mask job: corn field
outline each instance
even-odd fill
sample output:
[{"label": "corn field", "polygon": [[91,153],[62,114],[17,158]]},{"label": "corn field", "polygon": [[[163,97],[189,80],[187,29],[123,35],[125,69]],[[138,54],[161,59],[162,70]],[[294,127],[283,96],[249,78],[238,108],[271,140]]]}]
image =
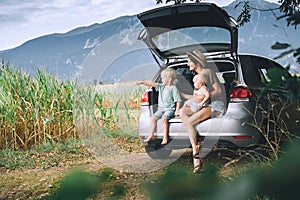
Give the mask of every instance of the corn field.
[{"label": "corn field", "polygon": [[63,140],[69,137],[75,137],[74,127],[73,123],[72,112],[73,97],[72,92],[75,86],[72,82],[65,83],[61,83],[50,75],[37,70],[36,76],[33,78],[18,69],[13,69],[6,67],[0,71],[0,132],[1,136],[0,141],[0,148],[6,147],[17,148],[27,148],[34,144],[50,140]]},{"label": "corn field", "polygon": [[[108,98],[112,94],[108,94],[94,87],[79,87],[75,82],[69,81],[62,82],[55,78],[50,74],[37,70],[34,76],[30,76],[19,69],[15,69],[7,66],[2,66],[0,73],[0,149],[7,148],[22,149],[26,149],[35,144],[50,141],[58,141],[62,142],[71,138],[77,138],[78,136],[75,124],[77,116],[88,116],[100,126],[110,125],[118,122],[118,110],[121,106],[123,111],[125,110],[125,116],[130,117],[128,98],[123,96],[112,100]],[[138,91],[136,96],[139,96]]]},{"label": "corn field", "polygon": [[137,136],[137,129],[139,113],[140,98],[146,87],[144,86],[139,86],[131,81],[127,83],[118,83],[103,85],[89,86],[84,89],[77,89],[75,93],[75,114],[74,112],[76,129],[78,131],[81,138],[89,138],[91,135],[100,133],[102,128],[104,127],[108,130],[122,130],[126,134]]}]

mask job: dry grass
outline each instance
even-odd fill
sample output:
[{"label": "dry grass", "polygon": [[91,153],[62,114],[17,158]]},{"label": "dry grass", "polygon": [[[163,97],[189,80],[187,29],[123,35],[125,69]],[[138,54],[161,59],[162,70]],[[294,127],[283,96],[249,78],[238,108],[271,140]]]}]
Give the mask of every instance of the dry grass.
[{"label": "dry grass", "polygon": [[0,75],[0,149],[3,148],[26,149],[35,144],[48,141],[63,141],[68,138],[76,138],[73,122],[73,102],[72,93],[75,88],[75,84],[70,82],[61,83],[50,75],[48,75],[38,70],[35,77],[33,78],[18,69],[14,69],[7,67],[2,69]]},{"label": "dry grass", "polygon": [[92,86],[88,87],[78,86],[75,82],[69,81],[61,82],[50,74],[46,74],[45,72],[37,71],[34,77],[29,76],[19,69],[14,69],[7,66],[1,70],[0,77],[0,148],[27,149],[36,144],[51,141],[58,141],[62,142],[78,136],[78,132],[76,129],[76,123],[91,121],[101,126],[123,126],[118,122],[132,122],[136,123],[137,117],[135,110],[139,107],[139,99],[144,88],[132,83],[105,85],[94,87]]}]

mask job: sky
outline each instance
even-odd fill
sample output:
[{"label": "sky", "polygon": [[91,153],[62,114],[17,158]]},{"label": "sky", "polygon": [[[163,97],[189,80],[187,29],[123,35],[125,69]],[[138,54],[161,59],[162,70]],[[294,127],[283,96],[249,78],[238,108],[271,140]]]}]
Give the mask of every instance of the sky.
[{"label": "sky", "polygon": [[[64,33],[79,27],[91,25],[95,23],[102,23],[106,21],[114,19],[121,16],[130,15],[134,15],[147,10],[164,5],[165,4],[156,5],[156,0],[46,0],[0,0],[0,51],[16,47],[29,40],[45,35],[56,33]],[[222,7],[229,4],[234,0],[203,0],[203,2],[213,2]],[[277,3],[279,0],[269,0],[267,1]]]}]

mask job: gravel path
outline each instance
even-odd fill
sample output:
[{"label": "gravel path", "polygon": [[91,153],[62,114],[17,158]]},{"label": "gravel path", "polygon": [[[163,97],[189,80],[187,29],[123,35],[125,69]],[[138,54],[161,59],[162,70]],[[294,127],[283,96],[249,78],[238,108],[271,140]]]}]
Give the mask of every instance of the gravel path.
[{"label": "gravel path", "polygon": [[188,149],[182,149],[180,150],[173,150],[171,154],[168,159],[153,159],[149,157],[146,153],[126,153],[121,155],[107,156],[101,156],[97,157],[97,160],[103,164],[109,167],[111,167],[120,171],[120,172],[137,173],[147,173],[159,170],[169,165],[175,161],[179,158],[184,154],[190,150]]}]

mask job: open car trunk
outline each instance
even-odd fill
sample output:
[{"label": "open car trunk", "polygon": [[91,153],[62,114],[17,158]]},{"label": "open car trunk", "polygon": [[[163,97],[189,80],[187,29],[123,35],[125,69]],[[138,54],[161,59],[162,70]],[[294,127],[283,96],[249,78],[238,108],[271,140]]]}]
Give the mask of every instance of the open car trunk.
[{"label": "open car trunk", "polygon": [[144,12],[137,16],[145,28],[140,32],[139,39],[144,41],[147,45],[160,59],[165,60],[178,56],[182,56],[186,54],[187,49],[192,49],[200,45],[203,52],[229,52],[236,55],[238,42],[238,24],[225,10],[212,3],[188,3],[184,4],[161,7]]},{"label": "open car trunk", "polygon": [[[207,67],[214,70],[221,84],[222,91],[225,107],[225,112],[229,101],[230,93],[231,88],[237,78],[235,67],[233,63],[227,60],[226,61],[222,60],[212,60],[208,62]],[[182,63],[181,65],[177,65],[173,68],[176,70],[177,74],[176,86],[177,86],[180,92],[187,94],[193,94],[193,89],[194,89],[192,80],[195,74],[195,72],[189,70],[189,68],[186,63]],[[157,110],[158,96],[158,91],[157,93],[153,87],[149,94],[149,102],[152,107],[152,114]],[[175,122],[177,123],[182,121],[179,117],[174,117],[177,119],[171,119],[170,122]],[[182,104],[187,100],[183,98]],[[159,82],[162,80],[157,80],[155,81]]]}]

